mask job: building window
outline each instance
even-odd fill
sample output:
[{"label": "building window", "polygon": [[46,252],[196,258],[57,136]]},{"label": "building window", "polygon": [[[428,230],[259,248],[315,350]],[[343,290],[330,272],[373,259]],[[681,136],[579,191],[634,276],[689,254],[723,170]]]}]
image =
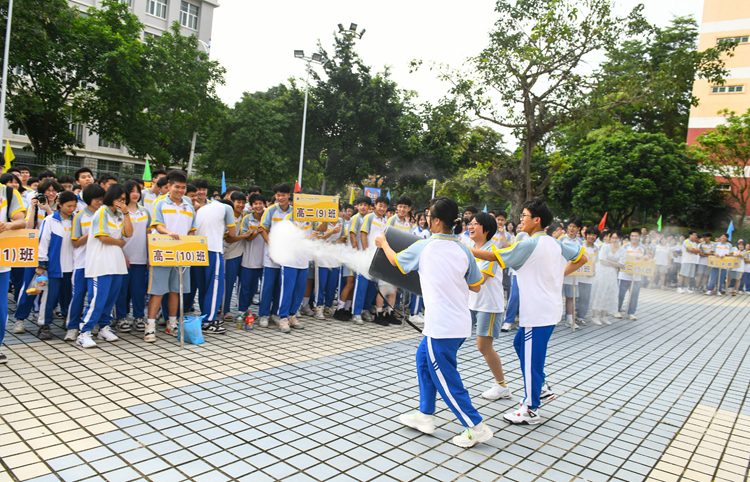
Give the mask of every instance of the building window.
[{"label": "building window", "polygon": [[736,85],[734,86],[715,86],[711,87],[711,93],[739,93],[744,92],[744,85]]},{"label": "building window", "polygon": [[68,118],[70,129],[74,134],[76,142],[83,143],[83,137],[84,128],[83,124],[79,123],[74,123],[72,119],[72,114],[69,114]]},{"label": "building window", "polygon": [[132,0],[119,0],[119,2],[128,6],[128,7],[132,7]]},{"label": "building window", "polygon": [[185,27],[196,30],[198,29],[198,18],[199,8],[192,4],[188,3],[184,1],[181,1],[180,16],[180,24]]},{"label": "building window", "polygon": [[114,149],[118,149],[118,151],[121,147],[121,146],[120,142],[116,141],[109,142],[101,137],[99,139],[98,145],[101,147]]},{"label": "building window", "polygon": [[744,36],[728,37],[722,38],[718,38],[717,40],[717,44],[721,43],[730,42],[745,43],[749,43],[750,41],[750,36],[746,35]]},{"label": "building window", "polygon": [[719,183],[717,186],[719,191],[731,191],[731,185],[727,183]]},{"label": "building window", "polygon": [[19,125],[19,127],[11,129],[11,132],[15,135],[21,136],[25,136],[26,135],[25,130],[21,127]]},{"label": "building window", "polygon": [[147,13],[161,18],[166,18],[167,12],[167,0],[148,0],[147,9]]},{"label": "building window", "polygon": [[99,159],[97,161],[97,172],[102,173],[107,172],[113,174],[119,174],[121,170],[122,166],[122,162]]},{"label": "building window", "polygon": [[56,159],[56,167],[58,171],[67,172],[72,172],[82,167],[83,167],[83,158],[81,157],[67,155]]},{"label": "building window", "polygon": [[141,164],[134,164],[133,167],[133,174],[138,177],[142,177],[144,173],[145,169],[145,165]]}]

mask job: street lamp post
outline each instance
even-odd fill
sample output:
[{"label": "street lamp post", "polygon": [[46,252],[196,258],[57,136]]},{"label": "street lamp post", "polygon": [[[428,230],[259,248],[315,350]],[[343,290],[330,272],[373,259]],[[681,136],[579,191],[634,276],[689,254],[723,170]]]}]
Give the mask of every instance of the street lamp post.
[{"label": "street lamp post", "polygon": [[13,0],[9,0],[8,7],[6,34],[4,50],[3,68],[2,77],[2,83],[0,95],[0,151],[4,153],[5,151],[3,144],[5,117],[5,112],[7,88],[9,50],[11,31],[11,25],[13,6]]},{"label": "street lamp post", "polygon": [[[195,148],[197,137],[197,130],[194,130],[193,134],[192,139],[191,147],[189,155],[189,160],[187,173],[190,175],[192,174],[193,163],[194,159]],[[210,44],[198,39],[199,46],[203,46],[206,52],[210,57]]]},{"label": "street lamp post", "polygon": [[302,185],[302,178],[304,154],[305,137],[306,127],[306,118],[308,101],[309,83],[309,77],[312,70],[311,64],[313,63],[324,65],[327,61],[321,54],[315,53],[310,57],[306,57],[303,50],[294,50],[294,57],[301,59],[307,62],[306,73],[305,96],[303,112],[302,133],[300,153],[298,176],[298,181],[300,188]]}]

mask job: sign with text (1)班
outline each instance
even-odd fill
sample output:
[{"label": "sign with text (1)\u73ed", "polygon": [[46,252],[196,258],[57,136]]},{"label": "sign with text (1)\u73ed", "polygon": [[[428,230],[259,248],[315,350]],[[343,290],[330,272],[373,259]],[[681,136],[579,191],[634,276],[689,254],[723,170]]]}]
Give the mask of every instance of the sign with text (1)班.
[{"label": "sign with text (1)\u73ed", "polygon": [[736,257],[727,257],[721,258],[717,256],[708,256],[708,267],[714,268],[727,269],[738,268],[741,264],[741,259]]},{"label": "sign with text (1)\u73ed", "polygon": [[594,271],[594,265],[593,261],[589,260],[577,270],[571,273],[570,272],[570,276],[594,276],[595,272]]},{"label": "sign with text (1)\u73ed", "polygon": [[338,208],[339,206],[339,196],[330,196],[303,194],[294,194],[293,211],[293,221],[320,222],[337,222],[339,214]]},{"label": "sign with text (1)\u73ed", "polygon": [[619,270],[620,272],[651,277],[655,276],[655,270],[656,264],[654,260],[650,260],[644,261],[638,258],[628,257],[625,266]]},{"label": "sign with text (1)\u73ed", "polygon": [[0,234],[0,267],[37,267],[38,263],[38,252],[39,230],[25,229],[19,230],[8,230]]},{"label": "sign with text (1)\u73ed", "polygon": [[206,236],[181,236],[179,240],[175,240],[170,235],[154,234],[148,234],[149,262],[151,266],[209,266],[207,240]]}]

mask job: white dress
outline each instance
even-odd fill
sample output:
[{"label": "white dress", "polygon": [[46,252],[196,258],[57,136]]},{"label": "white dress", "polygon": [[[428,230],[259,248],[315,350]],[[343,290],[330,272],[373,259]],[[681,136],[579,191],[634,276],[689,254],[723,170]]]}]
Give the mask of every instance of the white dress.
[{"label": "white dress", "polygon": [[597,267],[591,298],[590,309],[593,311],[603,311],[609,313],[616,313],[618,309],[618,269],[610,266],[606,266],[600,261],[610,261],[624,265],[627,257],[625,249],[621,247],[614,255],[609,245],[605,244],[601,248],[599,252],[599,263]]}]

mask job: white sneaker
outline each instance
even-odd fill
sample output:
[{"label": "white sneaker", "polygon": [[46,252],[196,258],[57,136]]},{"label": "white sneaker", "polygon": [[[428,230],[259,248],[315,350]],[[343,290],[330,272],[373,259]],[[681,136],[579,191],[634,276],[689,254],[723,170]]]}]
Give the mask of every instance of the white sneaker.
[{"label": "white sneaker", "polygon": [[579,327],[575,322],[573,319],[569,319],[571,320],[567,320],[567,325],[574,329],[580,328]]},{"label": "white sneaker", "polygon": [[493,383],[491,388],[487,391],[483,392],[481,397],[489,400],[508,399],[511,397],[511,393],[508,387],[504,387],[497,383]]},{"label": "white sneaker", "polygon": [[540,402],[543,404],[555,399],[556,395],[546,381],[542,387],[540,395]]},{"label": "white sneaker", "polygon": [[79,333],[79,329],[68,329],[65,336],[64,335],[63,341],[71,342],[75,342],[77,338]]},{"label": "white sneaker", "polygon": [[155,323],[148,323],[148,321],[145,325],[144,332],[144,341],[152,343],[156,341],[155,330]]},{"label": "white sneaker", "polygon": [[330,307],[326,307],[324,311],[324,315],[328,317],[332,317],[334,314],[336,310],[337,309],[332,306]]},{"label": "white sneaker", "polygon": [[361,315],[360,315],[363,320],[367,322],[371,322],[374,320],[374,316],[368,311],[363,311]]},{"label": "white sneaker", "polygon": [[25,320],[16,320],[13,327],[13,333],[16,334],[21,334],[26,332],[25,324]]},{"label": "white sneaker", "polygon": [[487,442],[493,437],[493,433],[485,423],[482,423],[478,426],[467,428],[459,435],[452,438],[454,444],[460,447],[467,448],[471,447],[477,444]]},{"label": "white sneaker", "polygon": [[300,314],[308,316],[314,316],[314,313],[309,304],[305,304],[300,308],[299,312]]},{"label": "white sneaker", "polygon": [[97,339],[112,342],[119,340],[119,339],[111,330],[110,326],[105,326],[100,329],[98,334]]},{"label": "white sneaker", "polygon": [[623,317],[621,313],[617,312],[613,314],[612,317],[618,319],[622,319]]},{"label": "white sneaker", "polygon": [[632,315],[629,315],[629,319],[636,322],[637,318],[634,314],[630,314]]},{"label": "white sneaker", "polygon": [[289,324],[288,318],[284,318],[280,320],[279,325],[279,330],[283,333],[290,333],[291,331]]},{"label": "white sneaker", "polygon": [[508,332],[512,328],[512,324],[510,323],[505,322],[502,324],[501,331],[502,332]]},{"label": "white sneaker", "polygon": [[717,291],[716,294],[717,296],[721,296],[725,295],[720,291]]},{"label": "white sneaker", "polygon": [[314,317],[317,319],[325,320],[324,307],[322,306],[319,306],[315,307],[315,313]]},{"label": "white sneaker", "polygon": [[278,325],[280,323],[281,319],[278,315],[272,315],[274,314],[270,315],[269,320],[270,323],[274,323]]},{"label": "white sneaker", "polygon": [[259,318],[259,327],[264,328],[268,328],[269,324],[269,317],[264,317],[266,316]]},{"label": "white sneaker", "polygon": [[610,325],[612,324],[605,315],[600,318],[601,323],[604,325]]},{"label": "white sneaker", "polygon": [[593,316],[591,320],[592,324],[599,326],[603,325],[602,324],[602,321],[600,320],[598,316]]},{"label": "white sneaker", "polygon": [[258,305],[259,303],[259,295],[257,294],[253,296],[253,301],[251,302],[255,305]]},{"label": "white sneaker", "polygon": [[363,319],[361,315],[353,315],[352,320],[355,323],[360,325],[364,323]]},{"label": "white sneaker", "polygon": [[409,317],[409,321],[411,321],[413,323],[422,323],[422,325],[425,321],[423,315],[419,314],[415,314],[417,315],[410,315]]},{"label": "white sneaker", "polygon": [[403,414],[399,416],[399,420],[405,425],[426,434],[430,434],[434,433],[436,429],[434,420],[435,420],[434,416],[424,414],[418,411],[410,414]]},{"label": "white sneaker", "polygon": [[177,337],[178,335],[179,324],[179,320],[176,320],[172,321],[168,321],[165,331],[168,334]]},{"label": "white sneaker", "polygon": [[678,287],[676,293],[681,294],[685,293],[684,289],[682,287]]},{"label": "white sneaker", "polygon": [[707,295],[711,295],[713,292],[710,290],[706,290],[704,294]]},{"label": "white sneaker", "polygon": [[541,419],[539,414],[539,410],[532,410],[524,405],[522,403],[517,409],[511,412],[504,414],[503,417],[508,423],[523,425],[535,425],[540,423]]},{"label": "white sneaker", "polygon": [[77,344],[84,348],[92,348],[97,346],[96,342],[92,338],[91,332],[83,332],[78,335],[77,340]]}]

